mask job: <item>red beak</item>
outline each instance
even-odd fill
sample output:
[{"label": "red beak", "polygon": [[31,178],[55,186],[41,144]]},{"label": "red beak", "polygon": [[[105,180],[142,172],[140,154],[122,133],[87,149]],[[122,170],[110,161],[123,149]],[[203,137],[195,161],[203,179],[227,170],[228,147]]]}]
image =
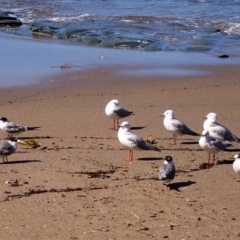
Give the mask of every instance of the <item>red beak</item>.
[{"label": "red beak", "polygon": [[201,118],[206,119],[207,119],[207,116],[204,116]]}]

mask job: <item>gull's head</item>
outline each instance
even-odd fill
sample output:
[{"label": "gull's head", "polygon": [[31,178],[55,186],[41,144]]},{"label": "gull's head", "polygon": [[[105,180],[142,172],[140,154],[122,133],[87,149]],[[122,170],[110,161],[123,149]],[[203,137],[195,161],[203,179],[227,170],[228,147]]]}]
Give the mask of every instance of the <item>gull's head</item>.
[{"label": "gull's head", "polygon": [[168,163],[172,162],[173,160],[171,156],[166,156],[165,159]]},{"label": "gull's head", "polygon": [[119,101],[116,99],[114,99],[110,101],[110,103],[116,106],[119,106]]},{"label": "gull's head", "polygon": [[8,119],[5,117],[0,117],[0,121],[3,122],[8,122]]},{"label": "gull's head", "polygon": [[124,123],[123,121],[119,127],[119,129],[121,129],[130,130],[131,126],[130,125],[126,120]]},{"label": "gull's head", "polygon": [[212,122],[216,122],[217,120],[217,114],[212,112],[211,113],[207,114],[209,115],[203,116],[203,118]]},{"label": "gull's head", "polygon": [[164,116],[166,118],[174,118],[174,114],[173,110],[168,110],[166,111],[162,114],[159,116]]}]

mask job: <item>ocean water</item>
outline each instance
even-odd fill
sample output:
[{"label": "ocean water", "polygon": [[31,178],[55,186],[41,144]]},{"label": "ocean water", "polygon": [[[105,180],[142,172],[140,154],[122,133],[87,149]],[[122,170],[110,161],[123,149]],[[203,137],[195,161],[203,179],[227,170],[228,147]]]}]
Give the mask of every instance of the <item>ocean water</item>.
[{"label": "ocean water", "polygon": [[152,52],[160,52],[164,51],[173,52],[201,52],[208,53],[215,56],[225,55],[234,56],[240,56],[240,0],[137,0],[133,1],[125,0],[42,0],[0,0],[0,12],[10,12],[18,18],[23,24],[17,27],[9,27],[0,23],[0,33],[51,42],[55,43],[104,48],[112,48]]}]

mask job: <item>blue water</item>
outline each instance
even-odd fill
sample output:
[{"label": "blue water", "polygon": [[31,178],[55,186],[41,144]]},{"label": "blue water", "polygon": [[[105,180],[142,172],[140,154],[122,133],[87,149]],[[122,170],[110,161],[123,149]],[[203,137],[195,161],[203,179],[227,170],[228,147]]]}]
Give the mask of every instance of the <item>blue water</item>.
[{"label": "blue water", "polygon": [[[50,41],[57,43],[77,45],[87,45],[93,47],[108,48],[129,49],[141,51],[154,51],[159,52],[164,51],[187,52],[204,52],[218,56],[224,54],[231,56],[240,56],[240,0],[180,0],[137,0],[133,1],[125,0],[58,0],[51,1],[29,0],[1,0],[0,11],[12,11],[23,22],[22,26],[15,28],[1,27],[0,32],[21,36],[23,37]],[[51,29],[46,31],[46,26]]]}]

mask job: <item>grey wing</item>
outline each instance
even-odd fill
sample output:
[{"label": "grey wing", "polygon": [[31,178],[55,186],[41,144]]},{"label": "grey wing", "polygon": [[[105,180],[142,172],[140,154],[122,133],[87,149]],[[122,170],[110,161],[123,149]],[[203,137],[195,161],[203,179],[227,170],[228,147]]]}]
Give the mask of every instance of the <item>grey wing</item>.
[{"label": "grey wing", "polygon": [[116,109],[115,108],[114,113],[115,113],[120,117],[122,118],[130,116],[133,112],[123,109],[125,108],[120,107]]},{"label": "grey wing", "polygon": [[224,139],[224,140],[233,141],[238,141],[238,138],[225,127],[219,124],[217,126],[212,128],[213,133],[218,135]]},{"label": "grey wing", "polygon": [[216,141],[210,141],[210,144],[216,148],[220,150],[222,150],[226,149],[226,148],[231,146],[232,145],[226,142],[222,142],[218,140],[214,140]]},{"label": "grey wing", "polygon": [[159,178],[160,180],[173,179],[175,176],[175,166],[172,164],[163,164],[160,169],[159,172]]},{"label": "grey wing", "polygon": [[4,128],[4,130],[8,132],[9,133],[16,133],[21,132],[26,130],[26,127],[18,125],[18,124],[12,122],[8,122],[8,123]]},{"label": "grey wing", "polygon": [[139,149],[145,150],[149,150],[160,151],[157,147],[146,142],[141,138],[137,136],[136,140],[136,144]]},{"label": "grey wing", "polygon": [[181,131],[181,134],[192,135],[196,135],[194,136],[201,135],[193,131],[188,127],[187,126],[186,124],[178,120],[173,122],[173,126],[177,128],[180,133]]},{"label": "grey wing", "polygon": [[0,144],[0,155],[5,156],[7,156],[15,152],[15,148],[9,143],[8,142],[4,142]]}]

